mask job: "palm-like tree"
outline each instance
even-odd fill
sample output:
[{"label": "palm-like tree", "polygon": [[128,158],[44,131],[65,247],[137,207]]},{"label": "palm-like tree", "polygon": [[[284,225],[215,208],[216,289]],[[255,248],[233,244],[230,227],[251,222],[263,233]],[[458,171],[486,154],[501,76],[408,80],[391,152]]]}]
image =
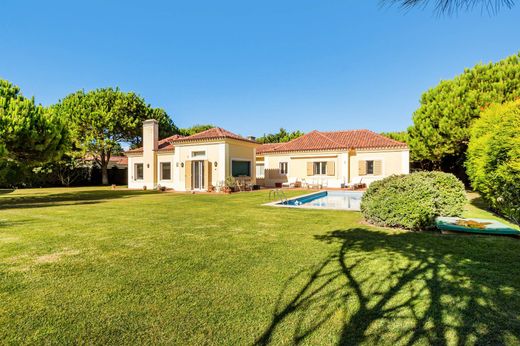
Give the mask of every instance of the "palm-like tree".
[{"label": "palm-like tree", "polygon": [[383,2],[398,4],[404,8],[408,8],[420,6],[424,7],[432,4],[437,12],[442,13],[453,13],[459,10],[469,10],[480,7],[484,11],[491,13],[495,13],[504,8],[512,8],[515,4],[515,0],[383,0]]}]

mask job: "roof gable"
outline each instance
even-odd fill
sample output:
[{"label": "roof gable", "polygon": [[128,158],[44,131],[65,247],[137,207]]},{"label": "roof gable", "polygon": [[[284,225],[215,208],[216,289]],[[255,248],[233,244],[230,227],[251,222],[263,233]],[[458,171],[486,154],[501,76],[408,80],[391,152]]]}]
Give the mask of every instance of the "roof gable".
[{"label": "roof gable", "polygon": [[193,135],[175,140],[175,142],[182,143],[194,141],[212,140],[219,139],[233,139],[247,142],[256,143],[255,141],[250,140],[219,127],[215,127],[210,129],[209,129]]}]

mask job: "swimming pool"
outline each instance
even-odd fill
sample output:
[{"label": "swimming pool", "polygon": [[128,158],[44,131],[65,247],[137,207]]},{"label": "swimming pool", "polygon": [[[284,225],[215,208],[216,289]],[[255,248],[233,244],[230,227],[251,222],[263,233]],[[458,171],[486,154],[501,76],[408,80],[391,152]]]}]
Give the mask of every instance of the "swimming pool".
[{"label": "swimming pool", "polygon": [[277,202],[273,204],[279,206],[305,208],[333,209],[342,210],[348,210],[359,211],[363,192],[343,191],[321,191],[319,192],[294,198],[293,198],[283,202]]}]

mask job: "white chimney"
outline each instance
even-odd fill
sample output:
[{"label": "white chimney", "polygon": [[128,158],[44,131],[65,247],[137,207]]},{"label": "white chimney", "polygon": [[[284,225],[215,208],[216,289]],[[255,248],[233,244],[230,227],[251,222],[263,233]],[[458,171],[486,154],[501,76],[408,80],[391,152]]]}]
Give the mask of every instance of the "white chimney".
[{"label": "white chimney", "polygon": [[143,176],[144,184],[148,189],[152,189],[156,187],[157,181],[157,163],[156,156],[158,148],[159,131],[158,124],[157,120],[153,119],[143,121],[143,167],[144,172]]}]

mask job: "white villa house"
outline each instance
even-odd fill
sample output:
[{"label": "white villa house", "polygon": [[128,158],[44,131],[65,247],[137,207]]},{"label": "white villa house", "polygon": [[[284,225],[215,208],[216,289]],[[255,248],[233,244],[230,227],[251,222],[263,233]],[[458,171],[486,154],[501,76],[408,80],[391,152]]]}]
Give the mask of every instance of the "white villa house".
[{"label": "white villa house", "polygon": [[361,181],[368,185],[373,181],[394,174],[409,174],[409,150],[407,145],[368,130],[359,130],[324,132],[313,131],[286,143],[261,145],[249,138],[245,138],[218,127],[190,136],[184,137],[177,135],[159,140],[158,135],[158,124],[156,120],[146,120],[143,125],[143,147],[130,150],[125,153],[128,158],[128,187],[136,189],[153,189],[161,186],[179,191],[209,191],[223,186],[227,177],[246,178],[250,183],[270,187],[289,182],[317,183],[324,187],[340,188],[353,181]]}]

